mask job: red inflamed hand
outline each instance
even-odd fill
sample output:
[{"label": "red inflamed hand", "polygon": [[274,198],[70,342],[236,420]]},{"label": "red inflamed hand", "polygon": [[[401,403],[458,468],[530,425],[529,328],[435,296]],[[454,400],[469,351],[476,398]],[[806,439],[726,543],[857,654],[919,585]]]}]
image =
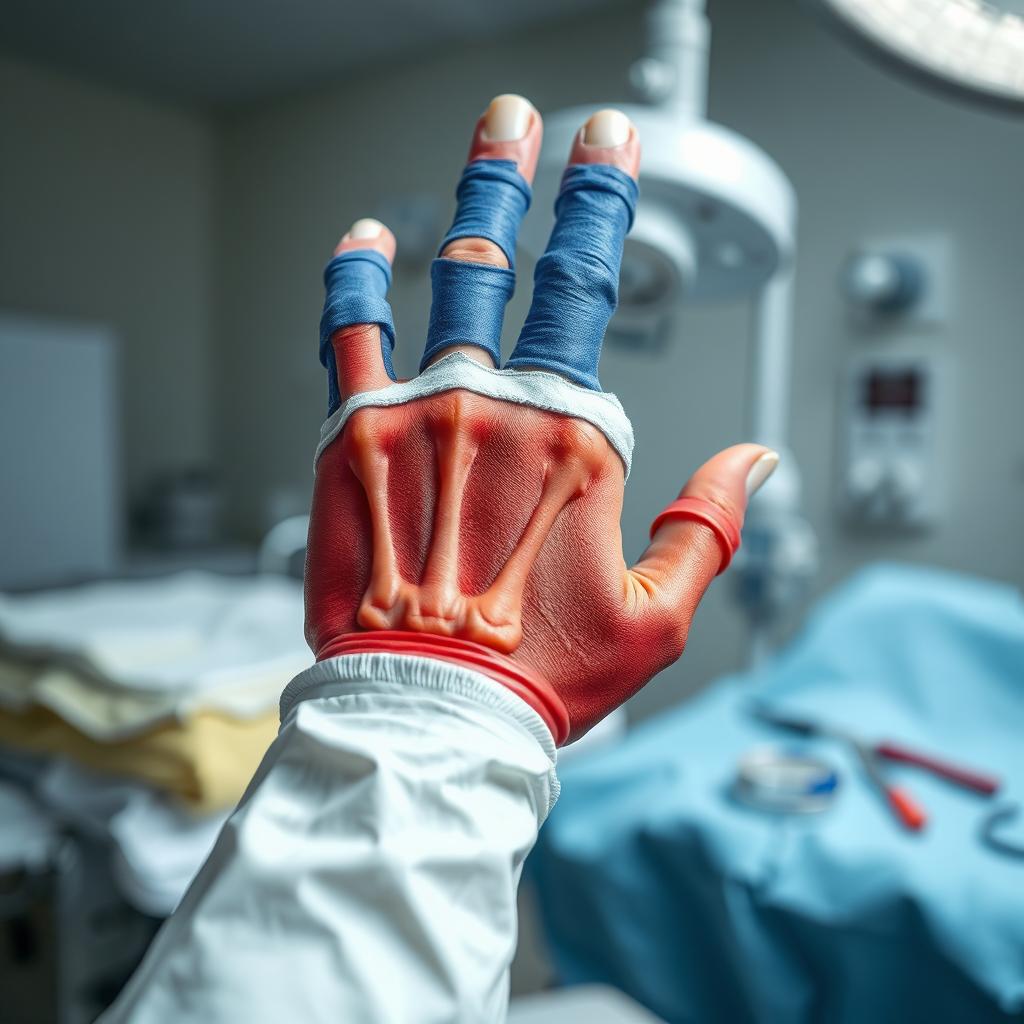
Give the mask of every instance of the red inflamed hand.
[{"label": "red inflamed hand", "polygon": [[743,443],[719,453],[697,470],[675,500],[654,519],[650,545],[636,564],[628,567],[622,553],[620,518],[633,441],[630,423],[617,399],[601,388],[597,374],[601,343],[615,304],[622,245],[636,207],[640,144],[633,124],[618,110],[599,111],[582,126],[569,156],[548,249],[536,265],[533,304],[511,357],[501,366],[499,341],[505,304],[513,291],[516,231],[528,205],[543,127],[537,110],[520,96],[496,98],[478,122],[458,191],[456,215],[432,268],[433,305],[420,375],[399,383],[390,365],[394,334],[386,298],[396,246],[392,232],[375,220],[358,221],[342,239],[325,273],[327,296],[321,328],[321,355],[329,377],[329,413],[318,450],[306,570],[306,633],[317,660],[376,652],[441,659],[484,674],[518,694],[540,714],[559,745],[577,738],[681,655],[698,601],[738,548],[747,498],[773,472],[779,456],[764,447]]}]

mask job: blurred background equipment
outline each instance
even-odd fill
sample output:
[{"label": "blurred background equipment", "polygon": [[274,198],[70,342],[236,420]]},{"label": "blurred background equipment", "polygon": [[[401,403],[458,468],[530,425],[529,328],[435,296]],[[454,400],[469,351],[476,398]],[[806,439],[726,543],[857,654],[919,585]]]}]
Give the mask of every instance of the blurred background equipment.
[{"label": "blurred background equipment", "polygon": [[185,551],[212,547],[221,537],[224,495],[215,475],[208,469],[196,467],[163,475],[152,482],[137,511],[137,525],[140,538],[157,550]]},{"label": "blurred background equipment", "polygon": [[731,794],[738,800],[760,810],[783,814],[808,814],[819,813],[829,807],[836,794],[840,780],[838,773],[824,760],[797,752],[770,746],[758,746],[743,754],[739,759]]},{"label": "blurred background equipment", "polygon": [[860,345],[848,358],[840,405],[843,439],[839,467],[839,506],[845,522],[855,529],[894,534],[934,529],[948,511],[950,479],[947,467],[954,429],[950,358],[926,343],[949,320],[953,277],[951,239],[941,235],[874,240],[853,250],[840,271],[839,286]]},{"label": "blurred background equipment", "polygon": [[942,514],[947,483],[945,469],[947,419],[949,414],[948,387],[943,361],[933,354],[902,355],[869,351],[850,357],[841,408],[846,428],[846,444],[840,472],[845,475],[842,505],[848,522],[863,528],[889,531],[926,529],[933,526]]},{"label": "blurred background equipment", "polygon": [[861,311],[863,316],[885,317],[904,313],[919,302],[928,285],[925,269],[912,253],[897,251],[875,251],[860,251],[852,255],[843,273],[842,287],[852,306]]},{"label": "blurred background equipment", "polygon": [[123,543],[123,516],[119,501],[119,442],[121,426],[117,414],[116,344],[110,328],[47,318],[4,315],[0,317],[0,471],[2,475],[0,509],[0,587],[22,587],[109,574],[119,562]]},{"label": "blurred background equipment", "polygon": [[3,1019],[6,1024],[88,1024],[111,1002],[139,962],[162,919],[140,912],[126,901],[114,883],[108,845],[96,836],[69,832],[8,776],[7,758],[0,756],[3,774],[0,782],[0,968],[3,990]]}]

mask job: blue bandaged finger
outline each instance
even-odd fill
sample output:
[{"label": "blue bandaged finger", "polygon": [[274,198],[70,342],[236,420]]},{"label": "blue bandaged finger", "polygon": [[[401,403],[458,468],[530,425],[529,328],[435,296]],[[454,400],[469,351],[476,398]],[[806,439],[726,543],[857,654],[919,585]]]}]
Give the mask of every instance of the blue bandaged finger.
[{"label": "blue bandaged finger", "polygon": [[484,349],[490,354],[495,367],[500,365],[500,342],[504,310],[514,291],[515,276],[513,271],[484,264],[473,264],[458,260],[439,258],[432,261],[431,276],[433,297],[426,346],[420,368],[425,369],[437,352],[452,345],[474,345]]},{"label": "blue bandaged finger", "polygon": [[435,259],[430,268],[430,283],[433,288],[434,301],[430,308],[430,324],[427,330],[427,344],[419,370],[425,370],[437,352],[452,345],[476,345],[489,353],[496,367],[502,366],[502,324],[505,314],[505,308],[515,289],[515,273],[503,267],[452,259]]},{"label": "blue bandaged finger", "polygon": [[486,239],[498,247],[507,259],[508,269],[485,263],[439,258],[434,261],[431,272],[433,298],[426,343],[420,369],[424,369],[438,352],[451,346],[474,345],[488,352],[496,366],[500,365],[500,338],[505,307],[515,289],[514,260],[518,229],[530,203],[531,189],[512,159],[478,159],[470,162],[464,169],[456,194],[458,203],[453,223],[441,244],[441,253],[453,242],[466,238]]},{"label": "blue bandaged finger", "polygon": [[352,325],[375,324],[380,327],[382,360],[388,376],[395,381],[391,355],[395,342],[391,309],[386,297],[391,281],[391,268],[387,259],[378,251],[367,248],[347,251],[333,257],[326,266],[324,276],[326,292],[324,308],[320,324],[320,361],[328,369],[328,416],[340,406],[336,360],[331,338],[338,330]]},{"label": "blue bandaged finger", "polygon": [[567,167],[555,206],[556,223],[545,252],[535,267],[533,303],[507,367],[535,367],[554,371],[582,386],[599,391],[598,367],[605,330],[617,304],[618,282],[624,240],[632,223],[638,196],[637,184],[627,173],[607,164],[578,164]]},{"label": "blue bandaged finger", "polygon": [[447,245],[459,239],[473,237],[485,238],[495,243],[505,255],[510,269],[514,270],[516,241],[521,222],[530,204],[531,188],[519,172],[513,160],[482,159],[470,162],[464,169],[456,191],[457,207],[452,226],[442,242],[439,252],[443,252]]}]

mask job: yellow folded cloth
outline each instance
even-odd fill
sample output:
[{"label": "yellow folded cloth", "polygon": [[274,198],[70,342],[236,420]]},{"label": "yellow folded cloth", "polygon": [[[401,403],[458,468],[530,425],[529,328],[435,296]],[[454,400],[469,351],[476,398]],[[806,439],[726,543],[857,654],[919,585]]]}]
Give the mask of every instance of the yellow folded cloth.
[{"label": "yellow folded cloth", "polygon": [[178,797],[199,811],[220,810],[236,803],[277,731],[279,695],[289,680],[313,661],[302,639],[302,587],[297,581],[269,575],[235,577],[199,572],[184,572],[147,580],[112,580],[29,595],[0,595],[0,743],[18,750],[61,756],[90,769],[142,781]]},{"label": "yellow folded cloth", "polygon": [[176,720],[183,721],[200,711],[219,711],[227,718],[240,720],[261,717],[276,707],[279,694],[294,673],[283,672],[280,668],[253,674],[245,681],[207,693],[195,694],[132,689],[121,686],[111,686],[87,676],[79,670],[46,660],[19,659],[8,652],[0,651],[0,709],[24,711],[34,706],[47,708],[89,737],[105,742],[145,733],[157,725]]},{"label": "yellow folded cloth", "polygon": [[50,709],[33,704],[18,710],[0,708],[0,744],[23,751],[63,756],[99,772],[123,776],[146,782],[181,799],[199,814],[231,807],[239,800],[267,748],[276,735],[279,720],[276,709],[248,718],[236,718],[217,710],[196,710],[179,720],[167,720],[124,738],[100,740],[85,734]]}]

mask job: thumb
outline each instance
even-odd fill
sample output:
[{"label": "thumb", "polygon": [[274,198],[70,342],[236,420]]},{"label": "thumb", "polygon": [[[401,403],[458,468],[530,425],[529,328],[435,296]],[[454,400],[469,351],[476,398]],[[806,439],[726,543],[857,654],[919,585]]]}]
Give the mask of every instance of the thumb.
[{"label": "thumb", "polygon": [[654,601],[675,617],[677,628],[686,629],[699,601],[711,580],[726,568],[740,544],[740,536],[749,497],[761,487],[778,465],[779,455],[771,449],[756,444],[739,444],[718,453],[696,471],[682,490],[679,497],[656,517],[651,528],[652,542],[631,571]]}]

